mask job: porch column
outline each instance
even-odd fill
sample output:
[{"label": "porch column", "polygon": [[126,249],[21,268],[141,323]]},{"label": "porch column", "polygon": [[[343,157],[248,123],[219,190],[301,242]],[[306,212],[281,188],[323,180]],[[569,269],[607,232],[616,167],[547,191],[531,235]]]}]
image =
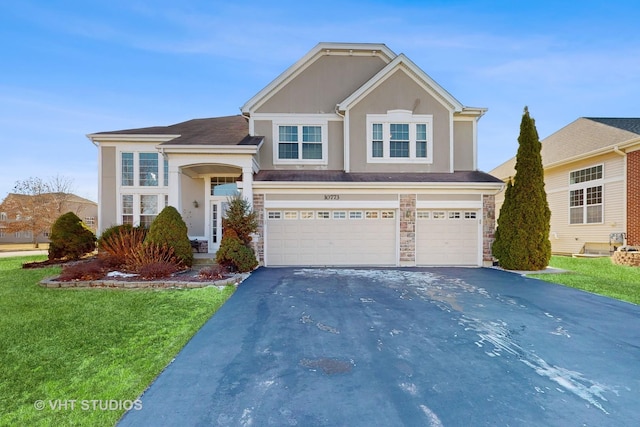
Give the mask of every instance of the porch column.
[{"label": "porch column", "polygon": [[182,212],[181,199],[181,175],[179,166],[173,164],[169,158],[169,171],[168,204],[174,207],[178,212]]},{"label": "porch column", "polygon": [[253,203],[253,169],[250,167],[245,167],[241,170],[243,170],[243,183],[242,181],[243,189],[242,194],[243,198],[247,200],[252,207]]}]

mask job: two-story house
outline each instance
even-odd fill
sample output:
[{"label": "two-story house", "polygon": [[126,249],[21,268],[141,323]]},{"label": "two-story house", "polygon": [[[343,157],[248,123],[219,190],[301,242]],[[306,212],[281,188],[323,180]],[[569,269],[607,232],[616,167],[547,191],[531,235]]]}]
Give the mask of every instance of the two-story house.
[{"label": "two-story house", "polygon": [[303,265],[367,265],[386,266],[459,265],[480,266],[491,262],[490,246],[494,228],[494,195],[503,187],[503,182],[476,169],[478,121],[487,109],[464,106],[403,54],[397,55],[383,44],[320,43],[242,106],[240,115],[187,121],[173,125],[88,134],[99,150],[100,230],[114,224],[127,223],[148,225],[163,207],[171,204],[182,213],[192,239],[206,240],[209,253],[215,253],[222,237],[222,216],[229,196],[239,190],[259,215],[259,230],[255,242],[259,261],[266,266]]}]

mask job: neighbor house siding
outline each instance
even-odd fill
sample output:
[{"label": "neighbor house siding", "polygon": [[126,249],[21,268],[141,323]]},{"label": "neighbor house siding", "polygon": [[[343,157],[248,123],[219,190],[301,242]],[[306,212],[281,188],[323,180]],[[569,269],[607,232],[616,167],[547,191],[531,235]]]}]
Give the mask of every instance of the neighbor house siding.
[{"label": "neighbor house siding", "polygon": [[337,104],[346,98],[371,78],[387,64],[379,56],[367,56],[325,55],[306,68],[275,93],[262,105],[254,112],[259,113],[293,113],[304,114],[333,113]]},{"label": "neighbor house siding", "polygon": [[[624,162],[622,157],[613,153],[576,162],[546,171],[545,176],[545,187],[550,208],[552,212],[550,236],[553,253],[578,253],[586,243],[593,243],[608,244],[610,233],[625,231],[624,196]],[[569,172],[603,164],[603,222],[599,224],[569,224],[569,218]]]},{"label": "neighbor house siding", "polygon": [[[442,105],[440,101],[427,92],[400,68],[353,107],[349,112],[349,122],[350,168],[352,172],[450,172],[451,140],[450,111]],[[408,110],[417,115],[433,115],[433,164],[415,164],[403,163],[397,164],[367,163],[367,126],[366,118],[367,114],[385,114],[391,110]]]},{"label": "neighbor house siding", "polygon": [[116,174],[119,169],[117,166],[116,151],[116,147],[100,147],[101,153],[101,166],[99,211],[98,215],[99,219],[100,229],[98,233],[111,226],[119,223],[117,212],[117,183]]}]

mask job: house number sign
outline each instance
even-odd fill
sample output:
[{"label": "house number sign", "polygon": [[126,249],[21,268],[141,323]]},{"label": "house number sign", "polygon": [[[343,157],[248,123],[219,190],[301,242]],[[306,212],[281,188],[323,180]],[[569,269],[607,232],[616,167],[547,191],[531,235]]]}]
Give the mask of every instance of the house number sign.
[{"label": "house number sign", "polygon": [[337,194],[325,194],[324,196],[324,200],[339,200],[340,198],[341,197]]}]

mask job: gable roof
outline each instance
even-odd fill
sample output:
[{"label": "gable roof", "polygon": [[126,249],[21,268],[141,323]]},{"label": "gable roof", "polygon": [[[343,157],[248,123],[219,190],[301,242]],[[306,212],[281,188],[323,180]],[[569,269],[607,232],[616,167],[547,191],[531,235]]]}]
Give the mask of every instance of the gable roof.
[{"label": "gable roof", "polygon": [[[640,118],[593,118],[581,117],[541,141],[542,146],[541,152],[544,169],[576,160],[593,156],[631,144],[640,144]],[[515,174],[515,166],[516,158],[513,157],[489,172],[493,175],[504,179]]]},{"label": "gable roof", "polygon": [[320,42],[298,61],[288,68],[275,79],[249,100],[241,107],[241,113],[247,115],[264,103],[269,97],[290,81],[326,53],[350,55],[357,54],[375,55],[379,57],[386,63],[391,62],[397,55],[384,44],[380,43],[340,43]]},{"label": "gable roof", "polygon": [[159,145],[180,145],[184,146],[195,145],[259,145],[263,137],[250,137],[247,119],[241,115],[220,117],[197,119],[187,121],[167,126],[160,126],[131,129],[97,133],[88,135],[89,139],[104,139],[104,137],[140,136],[159,137],[165,137]]},{"label": "gable roof", "polygon": [[462,104],[429,76],[404,54],[401,54],[396,57],[366,83],[344,100],[338,104],[337,108],[341,111],[345,111],[357,103],[388,77],[392,75],[396,70],[401,69],[407,70],[409,75],[439,100],[447,105],[449,109],[459,112],[464,108]]}]

